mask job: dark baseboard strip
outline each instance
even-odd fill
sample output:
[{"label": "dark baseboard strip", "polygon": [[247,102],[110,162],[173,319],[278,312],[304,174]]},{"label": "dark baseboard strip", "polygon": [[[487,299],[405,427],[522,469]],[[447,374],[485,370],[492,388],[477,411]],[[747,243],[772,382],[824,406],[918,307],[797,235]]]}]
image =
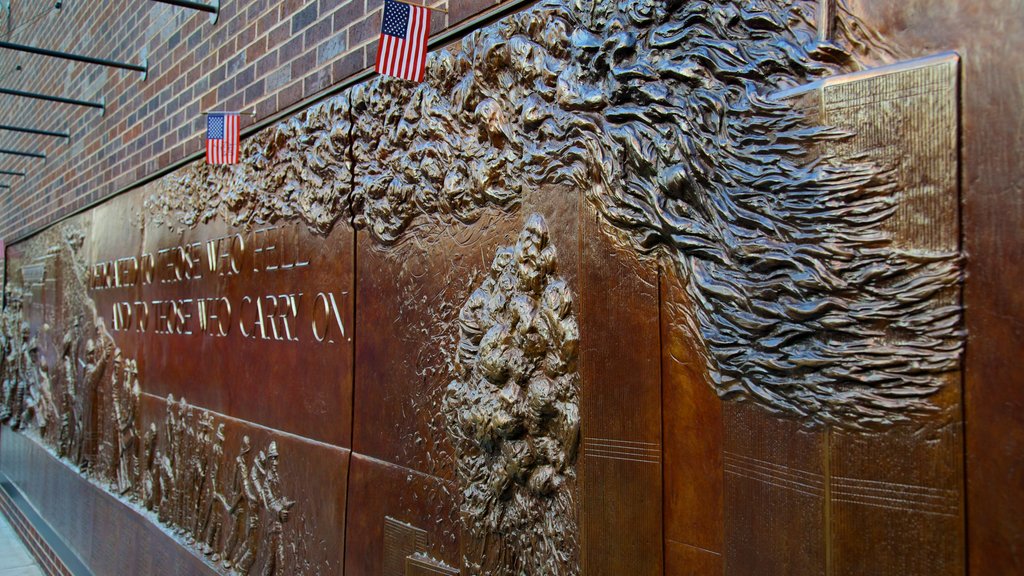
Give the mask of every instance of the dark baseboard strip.
[{"label": "dark baseboard strip", "polygon": [[6,475],[0,472],[0,511],[8,520],[47,576],[93,576],[93,574],[77,555],[67,546],[48,523],[43,519]]}]

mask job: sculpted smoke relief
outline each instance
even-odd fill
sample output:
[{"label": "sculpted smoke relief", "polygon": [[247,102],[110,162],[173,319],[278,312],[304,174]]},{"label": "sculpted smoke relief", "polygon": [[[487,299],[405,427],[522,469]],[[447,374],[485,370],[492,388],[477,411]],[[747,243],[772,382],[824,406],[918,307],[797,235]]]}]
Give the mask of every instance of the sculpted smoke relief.
[{"label": "sculpted smoke relief", "polygon": [[926,398],[943,383],[938,374],[958,368],[962,337],[956,329],[960,311],[937,296],[957,286],[960,264],[955,250],[919,256],[896,248],[884,226],[896,209],[896,177],[887,166],[852,160],[837,162],[822,152],[851,134],[812,125],[815,118],[790,102],[772,100],[773,90],[856,67],[853,53],[842,46],[863,47],[846,34],[852,19],[839,20],[839,44],[814,45],[803,3],[780,3],[765,13],[735,6],[695,2],[662,20],[655,11],[622,14],[649,32],[622,39],[622,50],[594,51],[581,76],[606,66],[630,86],[605,114],[604,132],[611,136],[611,147],[598,147],[604,160],[594,166],[592,198],[605,216],[623,230],[634,246],[671,255],[687,278],[713,384],[722,396],[744,398],[815,421],[860,428],[907,419],[930,408]]},{"label": "sculpted smoke relief", "polygon": [[218,217],[235,226],[287,218],[299,219],[320,233],[327,233],[340,218],[348,219],[351,183],[349,155],[351,142],[347,98],[338,97],[311,108],[244,141],[240,151],[241,163],[233,166],[209,165],[201,161],[165,179],[163,191],[146,200],[151,213],[162,216],[170,226],[191,227]]},{"label": "sculpted smoke relief", "polygon": [[[723,397],[751,400],[811,422],[861,428],[901,421],[932,409],[928,398],[942,385],[940,374],[958,369],[962,342],[959,307],[942,296],[958,286],[961,265],[956,250],[913,255],[894,246],[886,226],[898,202],[895,167],[830,154],[852,132],[820,125],[819,116],[772,94],[822,78],[893,60],[891,50],[843,7],[819,31],[817,2],[786,0],[760,2],[708,1],[665,4],[638,0],[564,3],[547,1],[467,36],[458,45],[432,54],[423,85],[378,78],[249,140],[243,153],[252,160],[228,173],[195,166],[152,205],[191,223],[230,207],[229,221],[299,217],[319,231],[349,216],[382,243],[394,243],[421,221],[455,224],[477,219],[483,206],[514,210],[525,187],[554,182],[577,184],[622,239],[639,251],[667,256],[682,273],[695,306],[694,337],[702,342],[710,382]],[[198,190],[203,202],[189,201]]]},{"label": "sculpted smoke relief", "polygon": [[449,434],[456,451],[457,476],[462,489],[461,513],[466,566],[470,574],[548,574],[557,575],[578,574],[577,523],[574,504],[575,464],[579,440],[579,379],[576,368],[579,335],[568,284],[557,275],[557,255],[541,216],[531,215],[514,246],[499,249],[486,279],[469,297],[459,315],[460,336],[455,365],[456,378],[448,387],[444,402]]}]

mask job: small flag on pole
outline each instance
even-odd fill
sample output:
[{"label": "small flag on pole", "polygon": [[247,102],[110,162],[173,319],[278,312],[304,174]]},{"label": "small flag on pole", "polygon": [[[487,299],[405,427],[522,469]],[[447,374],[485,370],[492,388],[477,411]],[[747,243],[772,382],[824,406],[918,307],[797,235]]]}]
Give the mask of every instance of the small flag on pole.
[{"label": "small flag on pole", "polygon": [[408,4],[394,0],[385,0],[382,27],[375,68],[378,73],[418,82],[424,80],[427,46],[430,33],[430,9],[422,6]]},{"label": "small flag on pole", "polygon": [[238,162],[239,152],[240,128],[239,115],[231,113],[208,113],[207,118],[206,154],[207,164],[234,164]]}]

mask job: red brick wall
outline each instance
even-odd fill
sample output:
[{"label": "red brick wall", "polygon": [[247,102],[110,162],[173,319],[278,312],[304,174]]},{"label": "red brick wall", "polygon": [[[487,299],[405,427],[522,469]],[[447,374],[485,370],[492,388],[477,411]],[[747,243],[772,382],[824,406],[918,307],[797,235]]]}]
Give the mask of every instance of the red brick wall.
[{"label": "red brick wall", "polygon": [[[374,64],[383,0],[221,0],[222,9],[217,24],[211,24],[208,14],[146,0],[63,0],[62,10],[53,9],[56,0],[11,0],[11,12],[0,14],[0,39],[9,41],[139,64],[144,50],[149,59],[148,79],[137,73],[0,49],[0,87],[106,102],[107,111],[0,95],[0,123],[71,132],[70,140],[0,131],[0,148],[45,152],[47,161],[0,154],[0,170],[26,171],[27,178],[0,175],[0,183],[12,185],[9,189],[0,187],[0,237],[9,241],[35,231],[84,206],[118,191],[203,150],[204,110],[255,110],[256,118],[243,118],[242,128],[305,100]],[[428,4],[450,8],[450,14],[435,12],[432,26],[434,35],[498,3],[494,0],[433,0]]]}]

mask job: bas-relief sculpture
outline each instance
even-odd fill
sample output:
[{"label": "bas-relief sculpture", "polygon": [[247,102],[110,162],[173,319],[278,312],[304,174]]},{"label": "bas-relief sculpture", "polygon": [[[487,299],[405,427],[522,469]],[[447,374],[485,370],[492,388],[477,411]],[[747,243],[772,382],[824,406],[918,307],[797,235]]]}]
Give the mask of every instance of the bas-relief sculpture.
[{"label": "bas-relief sculpture", "polygon": [[[956,305],[932,306],[934,293],[959,284],[959,262],[956,252],[938,248],[925,257],[894,246],[884,224],[896,210],[893,168],[868,157],[835,162],[830,150],[851,137],[850,129],[828,126],[779,94],[822,77],[862,69],[867,63],[892,61],[891,50],[840,6],[832,38],[818,39],[814,3],[784,1],[750,5],[727,2],[693,2],[678,6],[641,2],[544,3],[463,39],[461,49],[443,49],[429,60],[428,82],[414,87],[399,81],[375,80],[254,137],[244,147],[249,162],[224,172],[200,166],[173,179],[166,193],[151,198],[153,206],[186,224],[221,214],[235,221],[297,217],[319,230],[348,217],[387,244],[424,220],[472,221],[484,206],[515,207],[525,187],[554,181],[578,184],[616,232],[638,250],[667,255],[689,279],[710,379],[722,397],[746,399],[815,423],[864,428],[905,420],[928,409],[937,374],[957,369],[961,337],[948,323],[958,317]],[[175,190],[188,184],[207,195],[187,206]],[[888,331],[901,333],[882,353],[873,344]],[[358,167],[358,179],[347,181],[350,161]]]},{"label": "bas-relief sculpture", "polygon": [[580,422],[576,366],[579,331],[572,313],[572,297],[568,285],[557,276],[557,252],[550,242],[543,217],[531,214],[515,245],[498,249],[489,276],[469,297],[459,313],[460,338],[455,369],[456,377],[447,388],[443,409],[456,453],[456,466],[462,490],[461,516],[469,542],[463,544],[466,570],[475,574],[578,574],[577,525],[574,502],[576,457],[579,443]]},{"label": "bas-relief sculpture", "polygon": [[[217,220],[237,229],[281,221],[301,223],[317,234],[352,225],[384,252],[423,235],[476,222],[486,213],[521,211],[526,191],[557,183],[581,191],[607,233],[622,247],[659,258],[683,278],[690,306],[685,324],[704,365],[706,381],[725,401],[753,403],[809,429],[834,428],[856,434],[880,434],[902,422],[927,422],[944,407],[932,400],[958,368],[963,342],[957,293],[962,271],[955,234],[931,224],[956,213],[955,55],[895,66],[899,54],[840,4],[797,1],[659,3],[640,1],[541,2],[432,54],[423,85],[377,78],[248,138],[237,167],[193,165],[167,177],[146,200],[147,225],[181,231]],[[63,293],[76,299],[62,307],[64,335],[30,324],[15,287],[4,315],[4,419],[15,428],[35,430],[56,452],[139,505],[221,569],[243,573],[297,573],[296,542],[317,526],[299,529],[279,483],[277,444],[256,447],[243,437],[235,454],[226,453],[224,425],[208,412],[168,397],[164,422],[143,428],[137,415],[146,377],[115,349],[101,317],[87,297],[81,236],[65,225],[62,231],[28,241],[23,267],[49,245],[60,246]],[[464,574],[578,574],[581,566],[576,468],[580,429],[575,295],[558,273],[558,257],[541,214],[527,216],[517,239],[494,252],[482,282],[469,282],[455,323],[459,339],[444,381],[443,416],[458,491]],[[454,573],[420,543],[399,555],[391,569],[414,573]],[[60,352],[57,370],[38,351],[40,337]],[[306,566],[304,572],[327,573],[327,566]],[[887,121],[908,137],[897,142]]]},{"label": "bas-relief sculpture", "polygon": [[[95,307],[84,305],[85,279],[74,275],[74,269],[85,270],[79,259],[80,242],[66,242],[62,254],[62,277],[68,280],[61,285],[62,315],[44,306],[42,334],[34,334],[24,307],[36,305],[32,288],[10,289],[3,317],[3,408],[0,419],[13,429],[35,436],[57,456],[78,467],[82,474],[147,513],[152,521],[161,523],[180,540],[207,557],[214,568],[241,574],[319,574],[322,566],[303,565],[298,543],[311,535],[293,529],[285,532],[294,502],[283,493],[279,472],[280,451],[275,441],[254,450],[248,437],[243,437],[238,454],[225,455],[226,422],[209,412],[169,396],[166,400],[166,420],[143,427],[140,402],[144,386],[136,359],[126,357],[114,343]],[[54,374],[41,348],[47,348],[62,361],[62,369]],[[55,226],[67,238],[81,238],[72,223]],[[59,267],[47,267],[34,282],[40,284]],[[53,241],[54,234],[48,234],[29,245]],[[68,326],[63,336],[52,335],[59,326]]]}]

